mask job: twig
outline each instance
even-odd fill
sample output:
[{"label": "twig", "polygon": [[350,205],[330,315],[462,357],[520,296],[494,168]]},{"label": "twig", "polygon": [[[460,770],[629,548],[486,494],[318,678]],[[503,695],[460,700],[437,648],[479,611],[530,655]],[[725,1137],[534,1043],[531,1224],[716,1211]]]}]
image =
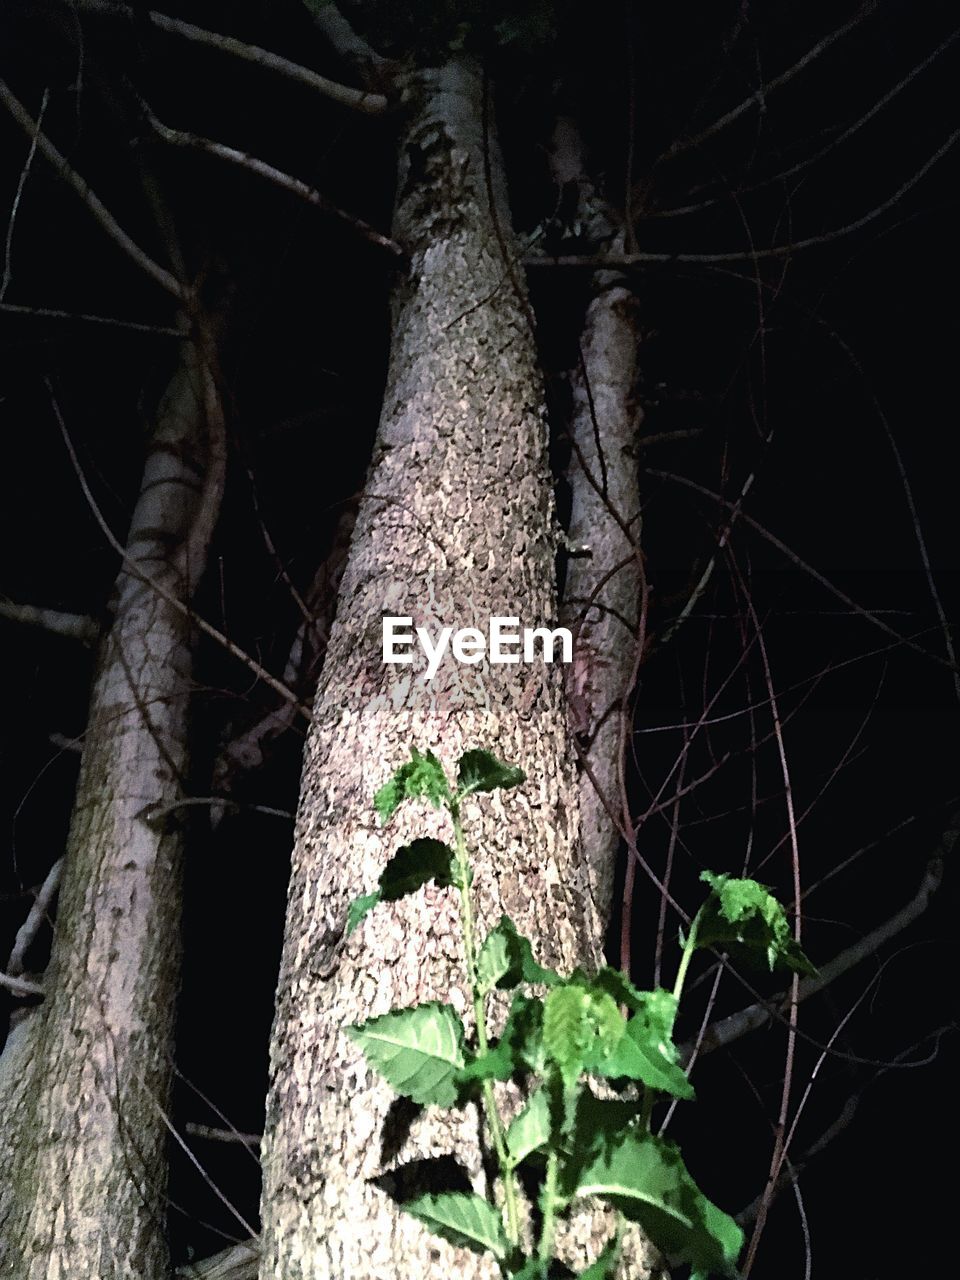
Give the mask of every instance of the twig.
[{"label": "twig", "polygon": [[875,220],[900,201],[954,145],[960,136],[960,128],[953,131],[921,167],[888,198],[852,222],[800,240],[744,251],[726,251],[717,253],[653,252],[588,255],[528,256],[523,259],[524,265],[530,267],[555,266],[559,267],[620,268],[641,265],[695,263],[704,264],[717,264],[737,262],[755,262],[759,260],[789,257],[802,250],[827,244],[852,234]]},{"label": "twig", "polygon": [[128,257],[172,295],[181,301],[186,299],[186,291],[172,274],[153,260],[122,228],[86,182],[41,130],[4,81],[0,79],[0,98],[14,119],[27,134],[36,141],[38,148],[78,196],[111,239],[125,252]]},{"label": "twig", "polygon": [[164,141],[172,145],[198,150],[245,169],[291,193],[345,223],[367,240],[402,260],[407,257],[402,246],[361,219],[339,207],[325,196],[299,179],[280,170],[260,159],[226,144],[189,132],[172,129],[159,120],[146,103],[140,103],[151,126]]},{"label": "twig", "polygon": [[[954,816],[937,852],[928,862],[922,881],[915,895],[900,911],[821,967],[817,974],[803,979],[798,986],[797,1001],[801,1002],[820,991],[860,963],[874,955],[883,945],[910,925],[925,912],[942,882],[945,858],[952,850],[959,834],[960,818],[959,814]],[[699,1052],[704,1054],[726,1046],[769,1022],[789,1005],[789,993],[782,993],[767,1002],[759,1001],[715,1023],[704,1035]],[[682,1053],[689,1052],[690,1046],[683,1046]]]},{"label": "twig", "polygon": [[341,104],[367,114],[381,114],[388,109],[388,100],[384,95],[346,86],[322,76],[303,66],[257,46],[251,45],[231,37],[210,31],[154,11],[141,12],[124,5],[101,0],[76,0],[76,8],[82,11],[127,18],[135,22],[147,22],[159,30],[228,54],[298,82]]},{"label": "twig", "polygon": [[251,1147],[259,1147],[263,1135],[255,1133],[246,1133],[236,1130],[207,1125],[193,1122],[188,1122],[184,1125],[186,1134],[206,1140],[224,1143],[240,1144]]},{"label": "twig", "polygon": [[47,919],[51,902],[59,887],[65,858],[61,857],[54,863],[37,893],[35,899],[23,924],[17,932],[6,967],[8,977],[20,980],[25,970],[26,953],[43,923]]},{"label": "twig", "polygon": [[49,101],[49,85],[44,90],[36,124],[36,130],[31,138],[27,156],[20,174],[9,217],[5,244],[3,276],[0,285],[0,302],[2,302],[12,281],[12,256],[14,232],[24,190],[31,170],[44,117]]},{"label": "twig", "polygon": [[132,331],[183,339],[189,336],[188,330],[169,326],[157,325],[86,313],[75,312],[38,306],[0,302],[0,310],[16,314],[58,319],[81,321],[128,329]]},{"label": "twig", "polygon": [[675,142],[666,153],[663,159],[671,159],[699,145],[737,120],[755,105],[763,107],[770,94],[790,81],[877,8],[877,0],[869,0],[851,19],[822,39],[786,70],[761,86],[742,102],[694,136]]}]

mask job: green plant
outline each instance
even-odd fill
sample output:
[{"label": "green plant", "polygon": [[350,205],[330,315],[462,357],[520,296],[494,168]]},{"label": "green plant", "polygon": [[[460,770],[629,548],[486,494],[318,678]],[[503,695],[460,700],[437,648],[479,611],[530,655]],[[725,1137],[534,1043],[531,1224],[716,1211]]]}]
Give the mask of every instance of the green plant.
[{"label": "green plant", "polygon": [[[525,774],[484,750],[468,750],[459,761],[456,787],[451,785],[437,757],[416,751],[375,795],[374,806],[385,823],[405,800],[423,796],[450,814],[454,844],[423,838],[399,848],[385,867],[376,890],[353,901],[348,912],[348,934],[378,902],[402,898],[430,881],[455,888],[459,896],[465,973],[476,1025],[471,1039],[451,1005],[431,1002],[389,1013],[346,1030],[398,1094],[425,1106],[457,1107],[476,1099],[482,1108],[498,1168],[503,1202],[458,1191],[421,1195],[402,1207],[450,1242],[494,1255],[504,1276],[520,1280],[548,1280],[571,1273],[554,1258],[557,1224],[582,1197],[598,1197],[614,1208],[618,1226],[613,1240],[580,1280],[603,1280],[615,1270],[624,1220],[636,1221],[672,1264],[690,1263],[691,1277],[734,1276],[744,1236],[736,1222],[701,1194],[674,1144],[650,1131],[651,1110],[661,1095],[692,1100],[695,1092],[680,1064],[672,1029],[691,956],[700,946],[752,953],[768,965],[808,971],[811,966],[792,938],[783,907],[757,882],[704,872],[710,892],[687,931],[674,990],[641,991],[621,972],[606,966],[592,976],[579,969],[565,977],[536,963],[531,945],[506,916],[479,941],[471,894],[473,877],[462,820],[462,803],[468,795],[519,786]],[[532,1255],[525,1252],[521,1230],[521,1192],[516,1170],[523,1163],[539,1175],[538,1228]],[[524,1087],[525,1105],[508,1125],[503,1121],[493,1083],[512,1079]],[[506,1023],[495,1041],[488,1027],[487,1004],[494,991],[513,992]],[[606,1097],[598,1097],[590,1087],[590,1077],[607,1081]]]}]

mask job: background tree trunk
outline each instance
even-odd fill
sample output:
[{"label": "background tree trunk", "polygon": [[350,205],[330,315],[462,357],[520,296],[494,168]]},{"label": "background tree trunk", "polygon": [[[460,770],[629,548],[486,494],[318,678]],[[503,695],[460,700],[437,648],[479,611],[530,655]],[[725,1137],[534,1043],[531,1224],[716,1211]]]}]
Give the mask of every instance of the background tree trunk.
[{"label": "background tree trunk", "polygon": [[628,695],[638,656],[641,583],[638,441],[641,414],[634,401],[638,357],[637,304],[631,290],[613,273],[598,273],[585,319],[580,346],[581,367],[575,373],[571,434],[574,451],[567,473],[572,499],[569,535],[571,551],[564,592],[563,621],[576,632],[575,659],[567,674],[572,728],[581,743],[584,763],[580,788],[581,836],[596,912],[605,924],[609,919],[620,834],[611,812],[619,816],[623,806],[621,773],[622,701]]},{"label": "background tree trunk", "polygon": [[565,967],[596,959],[601,937],[577,843],[577,791],[558,670],[542,666],[443,666],[428,685],[420,667],[384,666],[381,650],[382,615],[412,616],[416,625],[485,625],[491,614],[519,617],[524,625],[545,624],[555,617],[555,534],[544,407],[532,336],[510,256],[514,251],[497,150],[484,125],[481,81],[471,67],[458,62],[419,77],[410,88],[394,232],[413,255],[410,274],[396,292],[392,352],[379,434],[346,570],[306,751],[271,1059],[271,1079],[264,1146],[263,1280],[382,1279],[423,1274],[492,1275],[487,1262],[445,1245],[398,1211],[383,1187],[406,1194],[400,1164],[455,1149],[464,1155],[470,1182],[482,1188],[475,1115],[421,1115],[405,1130],[388,1089],[367,1068],[341,1027],[424,999],[460,999],[459,934],[453,891],[435,890],[376,911],[337,954],[347,901],[373,886],[387,855],[408,834],[437,819],[419,812],[380,832],[373,817],[372,795],[414,746],[435,750],[449,769],[464,748],[486,746],[527,770],[526,786],[468,809],[482,924],[489,926],[505,910],[535,940],[541,961]]},{"label": "background tree trunk", "polygon": [[0,1237],[4,1244],[3,1274],[22,1280],[157,1280],[170,1274],[165,1225],[165,1154],[175,992],[179,979],[181,875],[181,833],[177,815],[161,812],[181,797],[187,760],[186,725],[192,677],[190,622],[182,607],[190,598],[202,571],[223,488],[223,424],[210,366],[196,343],[187,342],[158,412],[113,603],[113,623],[103,642],[92,696],[44,1003],[10,1039],[0,1071],[18,1093],[16,1113],[5,1110],[14,1191],[0,1202]]}]

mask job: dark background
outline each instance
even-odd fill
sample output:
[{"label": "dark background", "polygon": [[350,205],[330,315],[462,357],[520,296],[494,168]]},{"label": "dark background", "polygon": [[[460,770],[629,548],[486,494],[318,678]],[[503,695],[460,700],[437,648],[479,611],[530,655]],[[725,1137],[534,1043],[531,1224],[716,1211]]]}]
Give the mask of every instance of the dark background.
[{"label": "dark background", "polygon": [[[46,129],[116,215],[156,257],[164,254],[138,176],[150,167],[193,268],[209,263],[211,296],[228,281],[236,295],[224,353],[232,453],[224,511],[199,609],[273,672],[281,672],[299,615],[260,531],[253,496],[288,575],[305,588],[363,481],[385,370],[392,260],[336,221],[209,157],[164,149],[131,108],[131,83],[165,122],[259,154],[385,231],[392,202],[395,125],[360,117],[267,73],[126,22],[79,21],[70,5],[6,2],[0,15],[1,72],[33,115],[50,85]],[[647,434],[696,429],[697,438],[651,447],[641,461],[735,498],[750,471],[757,472],[746,510],[849,596],[937,655],[944,648],[884,419],[902,455],[945,611],[955,619],[960,581],[956,531],[955,412],[957,167],[953,149],[861,230],[778,259],[724,265],[673,263],[633,271],[645,335],[641,400]],[[957,45],[949,48],[847,141],[792,178],[747,190],[828,146],[951,34],[956,12],[950,4],[881,3],[791,82],[683,158],[657,163],[676,138],[698,133],[855,13],[854,5],[777,3],[558,6],[555,38],[502,48],[485,39],[518,228],[567,253],[585,247],[560,219],[546,152],[557,112],[575,114],[606,197],[621,208],[632,136],[637,246],[664,253],[743,251],[821,236],[890,201],[956,130]],[[770,651],[798,808],[804,884],[813,885],[862,846],[877,842],[808,900],[804,947],[821,964],[903,905],[914,893],[960,787],[952,674],[859,618],[742,525],[732,540]],[[954,1021],[956,872],[949,863],[945,887],[920,922],[802,1011],[795,1101],[840,1017],[872,986],[819,1071],[795,1144],[800,1154],[858,1097],[857,1116],[800,1178],[816,1276],[885,1278],[950,1266],[957,1040],[932,1033]],[[49,380],[104,514],[121,536],[137,489],[145,422],[171,366],[173,339],[109,326],[0,312],[4,449],[0,481],[4,594],[13,600],[102,613],[118,566],[86,506],[51,410]],[[191,817],[176,1120],[217,1124],[202,1092],[242,1131],[260,1129],[291,824],[244,811],[212,830],[204,817]],[[4,658],[0,832],[0,937],[12,938],[34,887],[63,848],[78,757],[49,740],[83,734],[91,657],[70,644],[0,622]],[[16,211],[7,302],[171,325],[169,299],[122,257],[39,155]],[[716,708],[733,717],[700,736],[689,776],[735,754],[686,804],[674,893],[695,906],[700,868],[739,871],[752,824],[753,870],[790,898],[781,777],[769,743],[757,758],[758,807],[751,825],[747,701],[763,702],[762,673],[753,660]],[[774,1027],[704,1061],[696,1074],[699,1103],[679,1111],[672,1128],[706,1193],[735,1212],[761,1191],[783,1075],[784,1031]],[[743,650],[743,602],[722,565],[694,618],[642,669],[632,798],[641,813],[677,754],[679,733],[650,731],[699,716],[703,687],[715,689]],[[710,551],[723,518],[712,502],[641,468],[655,627],[668,622]],[[589,272],[541,265],[529,271],[547,380],[557,467],[564,465],[567,385]],[[274,704],[248,674],[204,640],[199,657],[194,794],[205,795],[218,746]],[[167,4],[165,11],[253,42],[346,80],[301,6],[291,3]],[[174,1153],[171,1224],[179,1256],[212,1253],[237,1226],[181,1154]],[[804,1243],[791,1190],[778,1198],[754,1276],[804,1276]],[[294,809],[302,740],[292,731],[235,799]],[[257,1213],[257,1164],[237,1147],[195,1143],[206,1171],[249,1220]],[[635,979],[651,982],[657,892],[640,878],[634,927]],[[29,144],[5,114],[0,115],[1,207],[11,210]],[[396,50],[445,7],[424,2],[393,14]],[[662,867],[668,831],[662,817],[643,827],[645,856]],[[695,1035],[709,983],[695,987],[682,1036]],[[719,1012],[737,1009],[750,994],[731,979],[720,988]],[[685,217],[663,211],[714,196],[717,204]]]}]

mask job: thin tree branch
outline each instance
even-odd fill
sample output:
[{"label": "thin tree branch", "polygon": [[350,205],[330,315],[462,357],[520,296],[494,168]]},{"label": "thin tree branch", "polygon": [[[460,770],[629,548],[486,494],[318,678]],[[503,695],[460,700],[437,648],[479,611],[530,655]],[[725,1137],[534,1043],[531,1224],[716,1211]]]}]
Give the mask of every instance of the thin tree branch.
[{"label": "thin tree branch", "polygon": [[188,1263],[179,1267],[176,1272],[177,1280],[256,1280],[259,1268],[259,1239],[252,1240],[234,1245],[197,1263]]},{"label": "thin tree branch", "polygon": [[340,58],[367,81],[372,73],[381,79],[392,74],[396,64],[376,51],[369,43],[358,34],[336,4],[325,0],[304,0],[305,6],[311,14],[314,24]]},{"label": "thin tree branch", "polygon": [[38,983],[19,977],[0,972],[0,987],[4,988],[17,998],[34,995],[44,996],[44,988]]},{"label": "thin tree branch", "polygon": [[61,177],[75,192],[107,234],[124,252],[135,263],[173,296],[184,301],[187,293],[172,274],[153,260],[124,230],[82,177],[72,166],[41,130],[4,81],[0,79],[0,99],[15,120],[31,139],[35,139],[38,148],[58,172]]},{"label": "thin tree branch", "polygon": [[51,609],[0,600],[0,617],[23,625],[36,627],[56,636],[77,640],[85,644],[93,644],[98,640],[101,633],[101,627],[94,618],[84,615],[73,614]]},{"label": "thin tree branch", "polygon": [[346,86],[322,76],[307,68],[260,47],[248,44],[232,37],[210,31],[154,11],[142,12],[108,0],[75,0],[76,8],[85,12],[125,18],[135,22],[146,22],[161,31],[219,51],[248,62],[302,84],[345,106],[367,114],[383,114],[388,108],[388,100],[384,95]]},{"label": "thin tree branch", "polygon": [[[940,848],[928,862],[923,878],[915,895],[900,911],[821,967],[817,974],[803,979],[799,984],[797,1000],[801,1002],[820,991],[860,963],[874,955],[886,943],[905,929],[924,913],[942,883],[945,858],[952,852],[960,832],[960,813],[953,816],[942,838]],[[782,993],[768,1002],[759,1001],[717,1022],[705,1033],[700,1049],[701,1055],[725,1046],[767,1023],[789,1006],[790,995]]]},{"label": "thin tree branch", "polygon": [[117,318],[37,306],[0,302],[0,310],[18,314],[49,318],[81,321],[128,329],[132,331],[183,339],[190,335],[186,329],[143,323]]},{"label": "thin tree branch", "polygon": [[64,860],[62,856],[54,863],[37,893],[26,919],[15,937],[6,968],[7,975],[19,980],[25,971],[25,962],[26,954],[44,921],[48,918],[49,909],[53,898],[59,888],[63,870]]},{"label": "thin tree branch", "polygon": [[764,108],[769,95],[789,82],[876,9],[878,5],[877,0],[868,0],[851,19],[822,39],[786,70],[761,86],[733,109],[693,136],[676,142],[669,148],[663,159],[669,160],[701,144],[736,121],[754,106]]},{"label": "thin tree branch", "polygon": [[363,220],[345,211],[321,193],[300,180],[245,152],[208,138],[188,132],[172,129],[159,120],[145,102],[140,103],[152,128],[168,144],[198,150],[245,169],[295,195],[299,198],[344,222],[367,240],[402,260],[406,258],[405,250],[394,240],[378,231]]},{"label": "thin tree branch", "polygon": [[245,1133],[237,1130],[229,1129],[192,1122],[186,1122],[185,1127],[185,1133],[190,1136],[221,1143],[240,1144],[245,1146],[258,1148],[262,1140],[262,1135],[257,1133]]},{"label": "thin tree branch", "polygon": [[525,256],[523,262],[526,267],[556,266],[560,267],[619,268],[641,265],[694,263],[705,264],[719,264],[737,262],[755,262],[759,260],[789,257],[802,250],[827,244],[852,234],[880,217],[903,198],[953,146],[960,137],[960,128],[952,132],[944,142],[912,176],[888,198],[852,222],[797,241],[746,251],[728,251],[716,253],[673,253],[647,252],[593,255]]},{"label": "thin tree branch", "polygon": [[33,163],[45,113],[49,102],[49,85],[44,90],[36,124],[36,129],[30,143],[27,156],[19,177],[8,223],[5,245],[3,277],[0,283],[0,302],[2,302],[12,281],[13,268],[12,263],[13,237],[23,194]]}]

